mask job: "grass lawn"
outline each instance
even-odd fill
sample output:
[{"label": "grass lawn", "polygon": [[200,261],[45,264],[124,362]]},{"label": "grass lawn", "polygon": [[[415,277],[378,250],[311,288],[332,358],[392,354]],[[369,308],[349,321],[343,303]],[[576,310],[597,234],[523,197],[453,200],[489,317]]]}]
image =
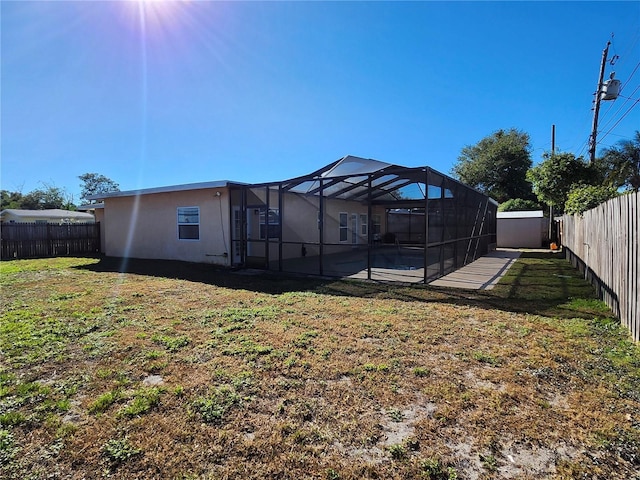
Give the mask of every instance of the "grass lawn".
[{"label": "grass lawn", "polygon": [[565,259],[553,254],[524,254],[493,291],[478,292],[365,282],[239,274],[178,262],[75,258],[0,262],[0,478],[7,479],[407,479],[579,479],[638,479],[640,468],[640,349]]}]

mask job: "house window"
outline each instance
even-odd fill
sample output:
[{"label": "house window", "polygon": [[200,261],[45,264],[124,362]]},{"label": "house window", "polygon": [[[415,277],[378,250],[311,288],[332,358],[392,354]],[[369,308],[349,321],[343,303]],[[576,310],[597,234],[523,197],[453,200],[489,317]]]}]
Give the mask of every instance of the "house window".
[{"label": "house window", "polygon": [[360,214],[360,235],[366,237],[368,233],[368,229],[367,214]]},{"label": "house window", "polygon": [[379,235],[381,232],[381,215],[379,214],[376,214],[372,215],[372,224],[373,232],[371,232],[375,235]]},{"label": "house window", "polygon": [[182,240],[199,240],[199,207],[178,207],[177,212],[178,238]]},{"label": "house window", "polygon": [[278,209],[269,209],[268,226],[266,220],[267,219],[265,210],[261,210],[260,213],[259,225],[260,227],[260,239],[263,240],[266,238],[267,228],[268,227],[268,235],[269,239],[280,238],[280,218]]},{"label": "house window", "polygon": [[339,236],[340,242],[346,242],[348,239],[348,213],[341,212],[339,215]]}]

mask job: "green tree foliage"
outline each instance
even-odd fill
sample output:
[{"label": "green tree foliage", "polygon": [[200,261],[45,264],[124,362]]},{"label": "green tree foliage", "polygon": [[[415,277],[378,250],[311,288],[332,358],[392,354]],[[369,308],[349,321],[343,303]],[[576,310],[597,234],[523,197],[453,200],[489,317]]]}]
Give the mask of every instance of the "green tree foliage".
[{"label": "green tree foliage", "polygon": [[23,195],[19,192],[11,192],[7,190],[0,190],[0,209],[21,209]]},{"label": "green tree foliage", "polygon": [[586,163],[581,157],[577,158],[572,153],[560,153],[550,154],[546,153],[542,162],[529,170],[526,178],[532,183],[534,192],[540,201],[555,208],[558,212],[562,211],[567,200],[569,193],[575,186],[583,184],[591,184],[598,181],[600,177],[597,170]]},{"label": "green tree foliage", "polygon": [[605,150],[602,160],[606,168],[606,176],[607,184],[614,188],[618,188],[622,187],[636,192],[640,191],[640,131],[636,131],[632,139],[618,142],[618,147],[612,147]]},{"label": "green tree foliage", "polygon": [[541,208],[539,203],[535,201],[518,198],[514,199],[511,199],[504,202],[499,205],[498,210],[499,211],[507,212],[512,211],[529,211],[540,210]]},{"label": "green tree foliage", "polygon": [[570,191],[566,202],[564,208],[565,213],[570,214],[581,214],[586,211],[595,207],[608,200],[617,196],[616,189],[607,186],[585,185],[580,185]]},{"label": "green tree foliage", "polygon": [[43,187],[32,191],[22,197],[20,207],[18,208],[32,210],[55,209],[75,210],[76,206],[72,203],[72,199],[62,188],[47,184],[43,184]]},{"label": "green tree foliage", "polygon": [[82,182],[81,186],[82,188],[80,199],[86,202],[90,202],[87,197],[98,194],[119,191],[119,184],[105,176],[97,173],[86,173],[78,177]]},{"label": "green tree foliage", "polygon": [[529,135],[514,128],[507,131],[500,130],[483,139],[475,145],[463,148],[459,157],[452,170],[454,176],[464,183],[475,188],[500,202],[515,198],[534,199],[530,185],[526,179],[526,174],[532,164],[530,153]]}]

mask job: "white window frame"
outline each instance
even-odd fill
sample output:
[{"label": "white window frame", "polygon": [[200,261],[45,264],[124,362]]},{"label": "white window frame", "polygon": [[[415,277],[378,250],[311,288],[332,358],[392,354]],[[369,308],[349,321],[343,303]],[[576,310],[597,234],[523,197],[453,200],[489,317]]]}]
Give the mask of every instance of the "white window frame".
[{"label": "white window frame", "polygon": [[[267,228],[274,226],[278,226],[275,230],[279,232],[280,224],[280,218],[279,209],[270,208],[267,215],[267,210],[261,209],[259,216],[259,228],[260,240],[265,240],[266,238]],[[273,217],[277,218],[277,222],[267,223],[267,219],[271,219]],[[279,233],[276,235],[270,235],[268,239],[279,239]],[[271,233],[272,228],[268,231]]]},{"label": "white window frame", "polygon": [[380,235],[381,233],[382,219],[382,215],[380,214],[372,214],[372,226],[374,235]]},{"label": "white window frame", "polygon": [[[186,206],[184,207],[177,207],[177,236],[179,241],[200,241],[200,210],[199,206]],[[198,234],[197,238],[182,238],[180,226],[198,226]],[[192,210],[195,209],[197,216],[197,220],[198,221],[194,222],[188,219],[195,216],[193,212],[189,213],[188,210]]]},{"label": "white window frame", "polygon": [[368,215],[365,213],[360,213],[359,215],[360,227],[360,235],[363,237],[367,237],[368,233]]},{"label": "white window frame", "polygon": [[342,244],[348,242],[349,238],[348,232],[349,222],[349,214],[346,212],[339,212],[339,240]]}]

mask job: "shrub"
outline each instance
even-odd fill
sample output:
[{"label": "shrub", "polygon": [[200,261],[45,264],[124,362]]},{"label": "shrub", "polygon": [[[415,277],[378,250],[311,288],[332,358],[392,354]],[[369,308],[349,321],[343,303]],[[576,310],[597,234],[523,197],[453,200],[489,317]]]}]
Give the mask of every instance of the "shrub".
[{"label": "shrub", "polygon": [[565,214],[578,214],[580,215],[586,211],[596,207],[602,203],[617,196],[616,190],[610,187],[589,185],[581,185],[576,187],[569,192],[567,200],[565,204]]},{"label": "shrub", "polygon": [[510,199],[500,204],[497,210],[501,212],[520,211],[527,211],[540,210],[541,208],[538,202],[531,200],[527,200],[519,198],[514,199]]}]

